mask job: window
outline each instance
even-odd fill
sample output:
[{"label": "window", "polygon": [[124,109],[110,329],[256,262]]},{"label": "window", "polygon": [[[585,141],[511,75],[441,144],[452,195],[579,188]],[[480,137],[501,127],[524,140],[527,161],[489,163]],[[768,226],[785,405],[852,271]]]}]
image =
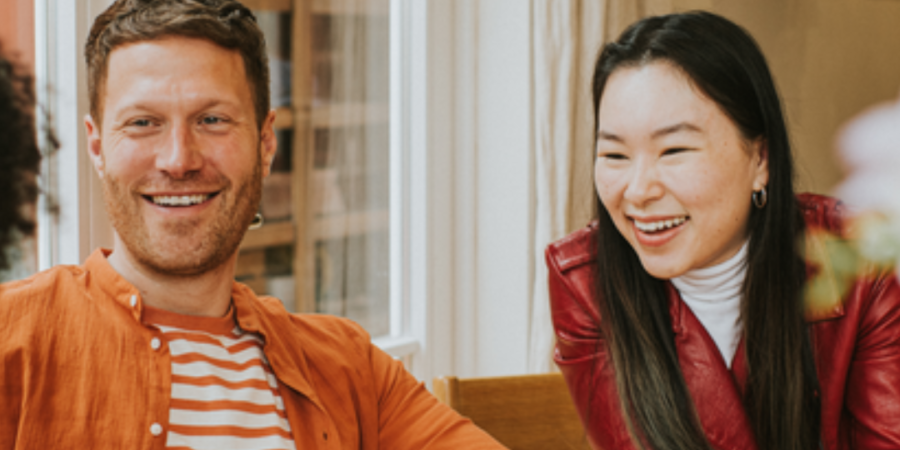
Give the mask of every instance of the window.
[{"label": "window", "polygon": [[[402,359],[421,379],[431,376],[421,363],[425,322],[420,319],[427,296],[415,294],[417,274],[423,270],[422,252],[412,253],[421,230],[422,198],[410,189],[425,180],[415,178],[417,134],[408,128],[414,121],[409,82],[417,76],[409,59],[416,3],[402,0],[244,0],[245,5],[255,10],[268,42],[279,149],[271,175],[265,182],[261,211],[266,221],[260,229],[248,232],[241,246],[236,277],[259,292],[278,296],[289,310],[343,315],[359,322],[371,333],[375,342],[395,357]],[[45,204],[52,200],[60,213],[39,217],[39,265],[42,270],[57,264],[80,264],[95,248],[112,246],[112,231],[103,209],[102,188],[87,158],[82,120],[88,109],[82,47],[94,17],[107,7],[111,0],[36,0],[37,72],[40,103],[47,106],[52,126],[60,139],[61,148],[45,161],[42,174]]]}]

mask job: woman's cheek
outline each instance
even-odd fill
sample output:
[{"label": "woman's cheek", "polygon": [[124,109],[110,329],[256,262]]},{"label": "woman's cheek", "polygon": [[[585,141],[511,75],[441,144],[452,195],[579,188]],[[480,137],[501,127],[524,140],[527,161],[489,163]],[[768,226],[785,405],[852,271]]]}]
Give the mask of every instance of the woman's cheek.
[{"label": "woman's cheek", "polygon": [[702,195],[704,190],[708,190],[712,187],[719,186],[722,184],[709,179],[709,173],[702,165],[696,164],[682,164],[660,168],[660,179],[668,191],[680,198],[695,198]]}]

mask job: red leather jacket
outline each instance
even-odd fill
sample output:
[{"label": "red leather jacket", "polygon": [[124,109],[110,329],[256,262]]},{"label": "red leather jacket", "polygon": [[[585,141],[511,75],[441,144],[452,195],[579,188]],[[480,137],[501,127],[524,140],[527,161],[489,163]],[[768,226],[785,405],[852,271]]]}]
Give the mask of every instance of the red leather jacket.
[{"label": "red leather jacket", "polygon": [[[817,304],[807,302],[807,320],[811,326],[822,399],[822,441],[826,449],[900,449],[900,286],[895,276],[887,273],[871,273],[858,279],[842,298],[836,288],[819,292]],[[550,245],[546,250],[552,314],[557,337],[555,359],[566,379],[590,441],[596,449],[634,449],[622,417],[616,392],[611,360],[599,331],[600,318],[594,292],[593,268],[595,256],[596,223]],[[713,341],[671,284],[667,283],[674,338],[681,368],[708,440],[717,449],[757,449],[749,422],[742,405],[742,394],[747,375],[743,354],[744,343],[740,342],[732,369],[728,369]],[[824,232],[842,234],[842,208],[839,202],[829,198],[807,194],[799,196],[807,226],[807,258],[826,263],[807,262],[812,273],[824,273],[827,286],[829,272],[819,236]],[[822,292],[831,292],[835,298],[822,302]]]}]

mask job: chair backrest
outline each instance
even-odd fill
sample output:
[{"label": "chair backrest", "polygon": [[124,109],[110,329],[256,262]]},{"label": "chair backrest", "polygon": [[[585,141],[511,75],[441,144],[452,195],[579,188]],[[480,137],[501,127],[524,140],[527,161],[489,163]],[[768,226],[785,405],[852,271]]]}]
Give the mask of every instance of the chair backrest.
[{"label": "chair backrest", "polygon": [[434,378],[433,383],[436,397],[470,419],[504,445],[513,450],[591,450],[563,378],[561,374],[544,374],[540,375],[461,379],[451,376]]}]

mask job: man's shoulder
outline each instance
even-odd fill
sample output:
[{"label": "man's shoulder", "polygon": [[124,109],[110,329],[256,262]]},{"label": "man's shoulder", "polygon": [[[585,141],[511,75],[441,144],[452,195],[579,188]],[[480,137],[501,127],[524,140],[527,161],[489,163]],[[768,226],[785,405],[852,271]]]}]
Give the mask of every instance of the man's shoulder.
[{"label": "man's shoulder", "polygon": [[375,352],[369,335],[363,327],[350,319],[324,314],[302,313],[288,313],[279,299],[264,296],[256,298],[263,321],[262,330],[270,344],[269,350],[279,354],[287,353],[302,357],[310,367],[327,368],[326,373],[342,372],[339,368],[348,369],[350,374],[371,369]]},{"label": "man's shoulder", "polygon": [[82,266],[68,265],[60,265],[35,274],[27,278],[9,282],[0,285],[0,309],[10,302],[31,301],[50,298],[61,289],[65,287],[85,284],[86,271]]},{"label": "man's shoulder", "polygon": [[292,330],[302,336],[305,341],[313,341],[344,346],[352,342],[368,344],[370,340],[370,336],[362,326],[350,319],[327,314],[305,313],[291,313],[286,310],[281,300],[273,297],[259,296],[257,300],[262,313],[276,321],[285,320],[290,321]]},{"label": "man's shoulder", "polygon": [[85,271],[78,266],[59,266],[36,274],[24,279],[0,285],[0,354],[30,341],[36,336],[47,337],[59,330],[50,324],[69,320],[77,314],[78,297],[72,294],[78,290],[70,288],[84,283]]}]

